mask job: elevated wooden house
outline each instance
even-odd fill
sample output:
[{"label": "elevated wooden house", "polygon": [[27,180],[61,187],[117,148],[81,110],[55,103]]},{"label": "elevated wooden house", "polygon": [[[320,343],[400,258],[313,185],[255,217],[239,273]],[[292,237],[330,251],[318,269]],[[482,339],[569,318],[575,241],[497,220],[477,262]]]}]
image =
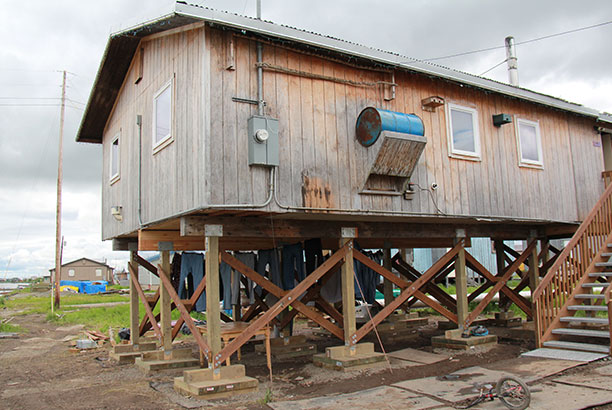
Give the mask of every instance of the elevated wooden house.
[{"label": "elevated wooden house", "polygon": [[[255,320],[243,336],[221,349],[214,295],[209,296],[209,340],[197,339],[202,351],[210,354],[210,366],[216,368],[255,332],[290,305],[345,341],[348,350],[396,308],[418,297],[461,327],[468,326],[497,292],[534,317],[533,305],[518,293],[528,285],[534,291],[540,277],[566,256],[550,247],[547,239],[572,236],[604,192],[603,172],[609,164],[611,117],[598,111],[542,94],[367,47],[273,23],[178,2],[171,13],[111,35],[76,140],[103,145],[102,208],[103,240],[113,239],[116,250],[132,250],[132,264],[143,263],[136,250],[162,250],[160,268],[143,264],[161,275],[163,288],[170,250],[209,250],[205,286],[213,286],[218,281],[217,256],[255,281],[254,273],[224,251],[264,249],[318,237],[334,256],[292,290],[281,290],[260,279],[264,289],[281,299],[276,305],[259,308],[267,311]],[[374,269],[386,278],[386,308],[358,330],[351,311],[340,312],[318,299],[317,286],[335,266],[343,265],[344,305],[352,306],[352,259],[369,264],[352,245],[355,237],[362,248],[452,248],[421,277],[398,257]],[[472,236],[492,238],[498,251],[498,277],[494,277],[463,249]],[[468,265],[488,280],[478,292],[491,291],[474,312],[467,310],[468,295],[461,280]],[[454,269],[457,273],[457,298],[441,295],[430,284]],[[517,290],[506,287],[507,280],[524,261],[532,268]],[[337,320],[333,323],[295,298],[307,290],[319,309]],[[530,240],[522,255],[504,248],[503,240]],[[164,345],[170,350],[168,316],[161,315]],[[161,291],[162,306],[170,307],[168,289]],[[403,290],[394,300],[388,290],[394,285]],[[541,340],[555,338],[545,330],[538,334]],[[186,312],[192,305],[175,300]],[[391,270],[391,265],[404,275],[398,278]]]}]

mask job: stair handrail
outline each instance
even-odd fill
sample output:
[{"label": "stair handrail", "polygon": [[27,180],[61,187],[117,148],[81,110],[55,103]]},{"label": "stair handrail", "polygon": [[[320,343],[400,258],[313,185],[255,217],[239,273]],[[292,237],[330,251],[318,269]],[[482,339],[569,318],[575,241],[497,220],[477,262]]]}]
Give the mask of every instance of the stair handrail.
[{"label": "stair handrail", "polygon": [[605,240],[612,230],[612,184],[609,184],[595,205],[579,227],[539,285],[532,296],[532,300],[535,305],[536,341],[539,347],[541,346],[542,338],[548,331],[553,322],[566,303],[568,298],[584,275],[596,256],[600,247],[604,245]]},{"label": "stair handrail", "polygon": [[612,284],[611,282],[606,289],[604,299],[605,297],[605,303],[607,307],[608,311],[608,318],[609,324],[608,322],[610,337],[610,348],[609,353],[612,354]]}]

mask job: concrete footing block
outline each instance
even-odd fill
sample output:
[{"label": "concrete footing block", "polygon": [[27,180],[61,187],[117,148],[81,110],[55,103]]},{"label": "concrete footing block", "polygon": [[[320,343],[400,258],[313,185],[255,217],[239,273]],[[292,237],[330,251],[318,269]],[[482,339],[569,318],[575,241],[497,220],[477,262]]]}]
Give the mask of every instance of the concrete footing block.
[{"label": "concrete footing block", "polygon": [[[275,338],[270,340],[270,352],[272,357],[280,360],[307,356],[311,356],[318,352],[315,343],[309,343],[304,335],[295,336],[280,338]],[[260,344],[255,346],[256,352],[265,354],[266,350],[265,344]]]},{"label": "concrete footing block", "polygon": [[183,376],[174,378],[174,390],[182,394],[205,399],[209,399],[225,397],[256,391],[258,388],[258,379],[246,376],[244,365],[232,365],[230,366],[225,366],[215,369],[201,369],[184,371]]},{"label": "concrete footing block", "polygon": [[497,336],[492,335],[482,336],[472,336],[465,338],[461,336],[463,332],[461,329],[455,329],[451,330],[447,330],[443,336],[436,336],[432,337],[432,347],[462,350],[467,350],[475,346],[484,346],[497,344]]},{"label": "concrete footing block", "polygon": [[174,349],[170,351],[159,351],[143,352],[141,357],[137,357],[134,362],[136,366],[142,369],[147,374],[167,370],[172,370],[188,368],[198,368],[200,364],[198,359],[193,357],[192,349],[186,348],[184,349]]},{"label": "concrete footing block", "polygon": [[327,347],[325,354],[317,354],[313,356],[313,363],[317,366],[335,370],[346,371],[380,367],[385,365],[385,359],[383,354],[375,352],[373,343],[360,343],[351,347],[347,346],[343,346]]}]

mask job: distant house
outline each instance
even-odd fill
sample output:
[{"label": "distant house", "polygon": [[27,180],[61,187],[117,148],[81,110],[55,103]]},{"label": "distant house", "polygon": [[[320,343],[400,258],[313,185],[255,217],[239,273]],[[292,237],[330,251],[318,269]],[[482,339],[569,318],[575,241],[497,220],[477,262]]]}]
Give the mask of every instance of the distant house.
[{"label": "distant house", "polygon": [[[87,258],[82,258],[77,260],[63,264],[61,270],[60,280],[87,281],[107,281],[110,283],[114,283],[113,272],[113,268],[104,263],[95,261]],[[53,278],[56,269],[50,269],[50,272]]]}]

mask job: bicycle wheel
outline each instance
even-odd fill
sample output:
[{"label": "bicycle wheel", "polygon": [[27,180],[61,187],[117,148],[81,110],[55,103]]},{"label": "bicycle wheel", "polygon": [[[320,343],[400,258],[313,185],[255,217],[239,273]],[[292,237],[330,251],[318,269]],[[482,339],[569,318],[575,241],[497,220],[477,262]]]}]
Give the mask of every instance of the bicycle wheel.
[{"label": "bicycle wheel", "polygon": [[517,378],[509,376],[504,376],[498,380],[496,387],[496,393],[498,397],[506,407],[515,410],[521,410],[525,409],[529,406],[531,397],[529,388],[524,382]]}]

